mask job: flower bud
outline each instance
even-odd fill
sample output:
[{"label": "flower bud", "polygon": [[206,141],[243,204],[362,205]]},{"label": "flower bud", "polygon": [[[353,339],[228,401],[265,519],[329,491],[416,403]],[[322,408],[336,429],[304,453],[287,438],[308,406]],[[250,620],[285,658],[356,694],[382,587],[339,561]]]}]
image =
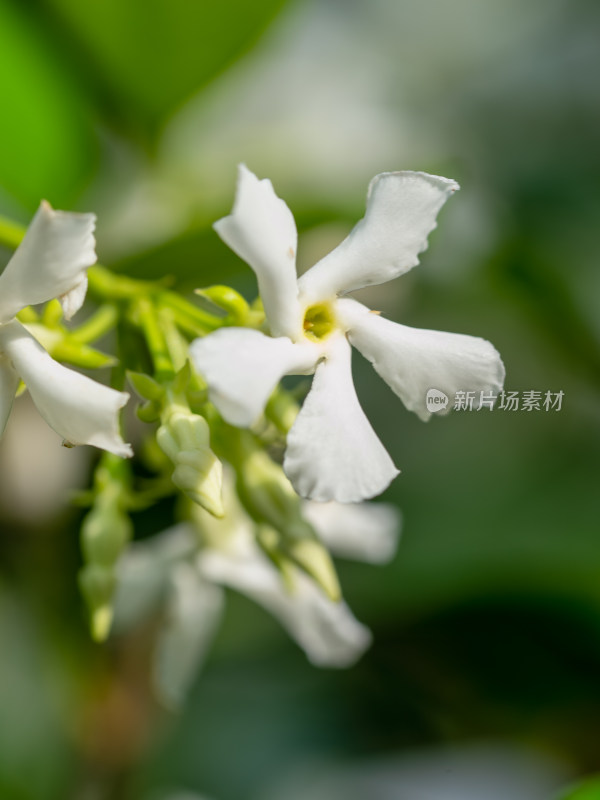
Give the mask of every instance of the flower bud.
[{"label": "flower bud", "polygon": [[114,565],[130,539],[132,534],[132,526],[129,516],[120,510],[117,503],[111,502],[104,502],[96,504],[84,520],[81,531],[81,540],[84,557],[87,562],[108,567]]},{"label": "flower bud", "polygon": [[222,464],[210,448],[210,433],[208,424],[205,419],[182,406],[170,406],[163,416],[163,423],[157,431],[157,441],[161,449],[171,460],[176,467],[171,480],[191,499],[216,517],[222,517],[224,513],[222,498]]},{"label": "flower bud", "polygon": [[81,546],[85,564],[79,575],[80,587],[89,609],[91,633],[95,641],[103,641],[108,635],[112,620],[112,602],[116,584],[116,565],[132,535],[132,523],[126,511],[129,492],[129,467],[122,459],[107,453],[96,468],[92,508],[84,519],[81,530]]},{"label": "flower bud", "polygon": [[79,586],[88,606],[90,614],[90,628],[93,639],[98,642],[104,641],[109,633],[113,616],[112,601],[116,585],[116,577],[113,569],[94,564],[88,564],[79,572]]},{"label": "flower bud", "polygon": [[[259,543],[275,563],[285,560],[292,561],[311,577],[333,601],[338,601],[341,595],[339,584],[334,565],[327,549],[318,539],[311,525],[304,519],[300,500],[280,466],[273,461],[266,452],[256,449],[245,457],[238,471],[238,494],[247,511],[263,532],[259,539]],[[264,535],[265,530],[269,531],[269,536]]]}]

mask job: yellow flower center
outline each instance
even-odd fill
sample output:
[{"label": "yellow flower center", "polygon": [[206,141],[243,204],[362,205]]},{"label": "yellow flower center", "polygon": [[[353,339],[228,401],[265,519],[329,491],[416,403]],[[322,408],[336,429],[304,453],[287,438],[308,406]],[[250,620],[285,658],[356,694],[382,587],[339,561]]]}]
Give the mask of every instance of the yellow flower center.
[{"label": "yellow flower center", "polygon": [[304,335],[312,341],[321,341],[331,334],[334,330],[336,326],[336,320],[332,306],[328,303],[321,303],[309,307],[306,311],[303,323]]}]

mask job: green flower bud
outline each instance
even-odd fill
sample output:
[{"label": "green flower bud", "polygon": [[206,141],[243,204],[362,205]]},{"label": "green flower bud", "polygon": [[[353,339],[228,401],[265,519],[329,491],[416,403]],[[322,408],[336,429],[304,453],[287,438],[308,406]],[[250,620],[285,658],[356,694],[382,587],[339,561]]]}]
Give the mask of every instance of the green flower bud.
[{"label": "green flower bud", "polygon": [[[252,451],[246,451],[241,464],[237,464],[237,487],[240,498],[251,518],[259,524],[265,523],[291,538],[302,538],[313,535],[311,526],[301,517],[300,500],[280,466],[274,462],[265,451],[254,445]],[[251,441],[247,437],[245,445]]]},{"label": "green flower bud", "polygon": [[116,584],[116,564],[132,535],[132,523],[126,511],[129,495],[130,467],[124,460],[111,454],[104,454],[95,472],[92,508],[84,519],[81,530],[81,546],[85,564],[79,575],[80,587],[90,613],[90,627],[93,638],[97,641],[103,641],[108,635],[112,619],[112,601]]},{"label": "green flower bud", "polygon": [[136,416],[143,422],[148,423],[152,423],[158,421],[161,415],[162,405],[158,402],[153,400],[149,400],[136,408]]},{"label": "green flower bud", "polygon": [[132,524],[128,515],[121,511],[115,503],[97,503],[84,520],[81,532],[81,538],[82,548],[85,560],[90,563],[107,567],[113,567],[132,535]]},{"label": "green flower bud", "polygon": [[287,543],[285,551],[294,562],[313,578],[331,600],[337,603],[341,598],[341,590],[337,574],[332,560],[328,551],[324,545],[316,539],[303,539]]},{"label": "green flower bud", "polygon": [[175,465],[172,481],[191,499],[216,517],[222,517],[224,513],[222,498],[222,465],[210,447],[210,432],[208,424],[205,419],[182,406],[170,406],[163,416],[163,423],[157,431],[157,441],[160,447]]},{"label": "green flower bud", "polygon": [[88,564],[79,572],[79,586],[88,606],[90,614],[90,627],[93,640],[100,642],[105,640],[109,633],[112,621],[112,600],[116,584],[116,577],[113,569],[93,564]]},{"label": "green flower bud", "polygon": [[334,565],[327,549],[319,540],[312,527],[303,517],[300,500],[280,466],[273,461],[264,450],[260,449],[251,436],[242,434],[243,457],[237,467],[238,475],[237,487],[239,496],[246,510],[259,527],[259,543],[275,563],[281,568],[282,559],[291,561],[312,577],[328,596],[336,602],[341,596],[340,587]]},{"label": "green flower bud", "polygon": [[299,408],[298,404],[292,395],[288,392],[278,387],[273,393],[270,398],[265,409],[265,415],[276,427],[282,433],[287,434],[294,423],[299,412]]},{"label": "green flower bud", "polygon": [[278,569],[289,588],[293,589],[293,566],[298,567],[311,577],[332,601],[337,602],[341,599],[341,589],[333,562],[325,546],[315,538],[309,538],[290,540],[277,531],[265,525],[257,526],[256,536],[259,544]]}]

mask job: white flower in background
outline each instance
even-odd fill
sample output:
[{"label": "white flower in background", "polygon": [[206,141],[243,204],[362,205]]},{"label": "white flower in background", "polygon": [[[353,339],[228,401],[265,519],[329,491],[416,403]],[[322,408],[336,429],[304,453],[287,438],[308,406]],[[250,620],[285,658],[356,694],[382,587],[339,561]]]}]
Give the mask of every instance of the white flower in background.
[{"label": "white flower in background", "polygon": [[375,564],[384,564],[392,559],[396,551],[401,525],[401,514],[393,504],[377,503],[342,504],[335,502],[326,503],[303,500],[303,516],[312,526],[332,554],[339,557]]},{"label": "white flower in background", "polygon": [[23,240],[0,277],[0,436],[4,431],[20,379],[24,382],[39,412],[46,421],[69,445],[90,444],[121,456],[132,456],[131,447],[123,441],[119,433],[118,412],[128,400],[128,394],[113,390],[65,367],[54,361],[41,345],[14,316],[24,307],[59,298],[67,320],[82,306],[87,287],[86,269],[96,262],[94,235],[95,216],[91,214],[78,214],[53,210],[47,202],[42,202]]},{"label": "white flower in background", "polygon": [[285,203],[277,197],[269,180],[261,180],[241,165],[233,213],[213,226],[224,241],[255,270],[271,336],[246,328],[224,328],[192,343],[191,354],[197,369],[206,377],[212,400],[226,421],[247,428],[259,418],[273,389],[285,374],[315,374],[313,385],[288,436],[284,468],[298,494],[319,501],[357,502],[382,493],[398,472],[360,407],[351,374],[351,343],[363,354],[406,405],[426,421],[430,415],[425,405],[427,389],[434,387],[452,396],[456,391],[500,391],[505,373],[499,354],[489,342],[472,336],[409,328],[384,319],[355,300],[340,298],[341,294],[396,278],[417,264],[442,205],[459,186],[452,180],[417,172],[382,173],[374,178],[369,187],[366,214],[342,243],[297,280],[295,268],[297,233],[293,217]]},{"label": "white flower in background", "polygon": [[[183,523],[146,542],[133,544],[120,562],[115,614],[115,630],[128,627],[151,611],[166,595],[168,603],[167,621],[159,638],[155,668],[155,682],[160,695],[170,705],[179,705],[206,655],[224,608],[223,587],[229,587],[246,595],[276,617],[314,665],[341,668],[351,666],[371,643],[371,632],[354,617],[346,603],[333,601],[297,567],[283,576],[256,543],[254,524],[237,502],[230,473],[226,473],[224,487],[227,515],[219,520],[199,508],[195,509],[197,525]],[[393,556],[398,538],[400,519],[395,507],[382,504],[342,505],[333,503],[326,505],[306,502],[304,514],[332,553],[372,562],[385,562]]]}]

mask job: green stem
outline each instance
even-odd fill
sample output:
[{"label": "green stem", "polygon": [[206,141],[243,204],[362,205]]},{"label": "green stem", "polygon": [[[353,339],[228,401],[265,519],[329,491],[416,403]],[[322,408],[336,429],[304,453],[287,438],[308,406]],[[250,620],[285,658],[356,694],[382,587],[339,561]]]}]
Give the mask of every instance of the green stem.
[{"label": "green stem", "polygon": [[192,333],[192,335],[203,335],[222,326],[223,320],[216,316],[204,311],[176,293],[169,291],[162,291],[158,297],[159,303],[175,312],[175,322],[187,332]]},{"label": "green stem", "polygon": [[175,374],[175,369],[169,353],[169,349],[154,306],[150,299],[146,297],[141,297],[136,302],[134,306],[140,326],[144,334],[153,362],[157,379],[172,378]]},{"label": "green stem", "polygon": [[168,351],[175,369],[178,373],[184,366],[188,358],[188,346],[187,342],[179,331],[175,323],[174,313],[171,309],[163,307],[158,309],[157,314],[158,321],[163,332]]},{"label": "green stem", "polygon": [[120,275],[116,275],[106,268],[98,264],[87,269],[88,286],[91,293],[100,298],[108,300],[131,299],[138,297],[142,294],[148,294],[164,287],[162,283],[139,280]]},{"label": "green stem", "polygon": [[104,304],[79,327],[71,332],[71,338],[79,343],[86,344],[95,341],[114,328],[118,320],[118,313],[117,309],[114,305]]}]

